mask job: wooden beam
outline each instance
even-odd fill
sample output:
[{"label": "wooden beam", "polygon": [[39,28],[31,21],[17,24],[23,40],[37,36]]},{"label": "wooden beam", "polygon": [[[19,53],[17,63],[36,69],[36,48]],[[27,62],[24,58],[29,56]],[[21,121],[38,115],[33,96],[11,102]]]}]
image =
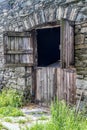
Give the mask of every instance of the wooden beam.
[{"label": "wooden beam", "polygon": [[10,51],[5,51],[5,53],[6,55],[11,54],[33,54],[33,50],[8,50]]},{"label": "wooden beam", "polygon": [[16,64],[15,63],[13,64],[5,64],[5,67],[26,67],[24,66],[32,67],[33,65],[33,63],[22,63],[18,64],[20,63]]},{"label": "wooden beam", "polygon": [[12,37],[10,36],[15,37],[30,37],[31,36],[30,32],[17,32],[13,31],[15,32],[11,31],[7,31],[6,33],[5,31],[3,35],[5,36],[9,36]]},{"label": "wooden beam", "polygon": [[56,26],[48,25],[47,26],[41,27],[37,27],[36,30],[41,29],[54,28],[62,27],[59,25],[54,25]]}]

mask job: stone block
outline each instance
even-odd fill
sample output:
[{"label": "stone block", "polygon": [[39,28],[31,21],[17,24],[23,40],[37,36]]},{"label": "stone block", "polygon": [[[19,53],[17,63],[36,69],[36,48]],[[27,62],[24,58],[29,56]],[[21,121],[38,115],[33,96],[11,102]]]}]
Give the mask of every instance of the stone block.
[{"label": "stone block", "polygon": [[82,75],[77,75],[77,77],[76,75],[77,79],[83,79],[85,77]]},{"label": "stone block", "polygon": [[[35,25],[35,21],[34,14],[31,14],[29,17],[29,22],[31,27],[34,27]],[[28,27],[29,29],[29,26]]]},{"label": "stone block", "polygon": [[44,10],[46,22],[50,22],[55,21],[56,17],[56,12],[57,10],[55,5],[51,6],[50,6],[44,9],[46,10]]},{"label": "stone block", "polygon": [[87,80],[83,80],[77,79],[76,81],[76,85],[78,89],[82,89],[87,90]]},{"label": "stone block", "polygon": [[25,86],[25,79],[23,78],[18,78],[17,80],[17,84],[21,86]]},{"label": "stone block", "polygon": [[75,37],[75,44],[81,44],[85,43],[85,35],[83,34],[77,34]]},{"label": "stone block", "polygon": [[81,33],[87,33],[87,27],[82,27],[81,29]]},{"label": "stone block", "polygon": [[86,23],[84,23],[80,26],[84,27],[87,27],[87,21]]},{"label": "stone block", "polygon": [[74,21],[75,21],[76,18],[78,13],[78,7],[74,8],[73,7],[69,16],[69,20]]},{"label": "stone block", "polygon": [[29,21],[27,16],[23,21],[24,27],[25,29],[29,29],[29,22],[27,21]]},{"label": "stone block", "polygon": [[87,16],[82,14],[83,13],[79,13],[77,16],[76,20],[76,24],[77,22],[81,22],[86,21],[87,17]]},{"label": "stone block", "polygon": [[68,8],[69,7],[65,8],[64,12],[64,16],[62,17],[67,18]]},{"label": "stone block", "polygon": [[63,18],[64,12],[64,8],[61,6],[59,6],[56,11],[56,18],[59,20],[61,20],[62,16]]}]

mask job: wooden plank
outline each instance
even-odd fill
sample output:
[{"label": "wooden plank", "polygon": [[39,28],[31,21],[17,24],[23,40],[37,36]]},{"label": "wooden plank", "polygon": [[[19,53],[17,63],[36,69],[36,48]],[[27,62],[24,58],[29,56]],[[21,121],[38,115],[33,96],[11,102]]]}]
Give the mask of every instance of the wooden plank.
[{"label": "wooden plank", "polygon": [[[18,49],[19,42],[19,38],[17,37],[15,37],[15,51],[16,49],[18,52],[19,47]],[[17,53],[15,56],[15,64],[18,63],[19,63],[20,59],[19,55]]]},{"label": "wooden plank", "polygon": [[38,97],[39,93],[38,90],[39,86],[38,88],[39,84],[38,86],[39,83],[38,80],[39,78],[37,78],[38,77],[40,77],[38,75],[38,70],[36,70],[36,94],[36,100],[40,99]]},{"label": "wooden plank", "polygon": [[10,55],[6,55],[6,62],[7,64],[11,63],[11,56]]},{"label": "wooden plank", "polygon": [[40,102],[41,100],[41,105],[42,105],[44,98],[44,93],[43,95],[44,91],[43,92],[44,88],[43,90],[44,77],[42,76],[43,72],[43,69],[38,70],[40,71],[40,93],[41,97]]},{"label": "wooden plank", "polygon": [[[10,50],[10,46],[11,48],[10,43],[10,38],[7,38],[7,46],[6,50]],[[6,54],[6,62],[9,63],[11,62],[11,56]]]},{"label": "wooden plank", "polygon": [[49,101],[52,97],[51,98],[51,93],[52,81],[52,77],[51,79],[52,75],[52,69],[50,69],[49,74]]},{"label": "wooden plank", "polygon": [[67,103],[69,104],[70,95],[69,92],[70,87],[69,80],[69,74],[66,70],[67,74]]},{"label": "wooden plank", "polygon": [[[24,50],[22,43],[23,45],[23,38],[22,37],[18,37],[19,41],[18,48],[19,51],[23,50],[22,51]],[[16,51],[17,51],[17,50],[16,49]]]},{"label": "wooden plank", "polygon": [[31,51],[32,49],[32,52],[34,53],[30,54],[29,60],[30,58],[31,63],[35,64],[33,63],[35,62],[34,59],[34,54],[35,56],[34,51],[34,45],[33,36],[31,36],[28,41],[29,43],[29,47]]},{"label": "wooden plank", "polygon": [[[27,56],[24,54],[23,54],[21,59],[21,63],[27,63]],[[28,63],[29,63],[29,62],[28,61]]]},{"label": "wooden plank", "polygon": [[69,104],[73,103],[72,102],[72,97],[73,99],[72,92],[73,94],[72,87],[72,82],[73,80],[72,76],[72,72],[69,72]]},{"label": "wooden plank", "polygon": [[[11,46],[10,50],[14,50],[15,49],[15,42],[14,42],[14,39],[12,37],[9,37]],[[10,61],[11,63],[15,63],[15,55],[10,54],[11,57],[11,61]],[[7,53],[8,55],[9,53]],[[8,52],[8,51],[7,51]]]},{"label": "wooden plank", "polygon": [[[49,68],[43,68],[44,72],[43,71],[44,77],[44,84],[43,89],[44,93],[43,98],[44,96],[44,100],[47,106],[48,98],[47,99],[48,88],[48,84],[47,73],[47,69]],[[44,103],[44,105],[45,105],[45,104]]]},{"label": "wooden plank", "polygon": [[61,69],[59,68],[57,68],[57,96],[60,101],[61,94],[60,90],[61,84]]},{"label": "wooden plank", "polygon": [[[19,52],[24,51],[23,44],[23,38],[21,37],[19,37],[19,42],[18,47],[18,51]],[[22,60],[21,62],[22,58],[22,53],[20,54],[18,53],[19,54],[19,63],[22,63]],[[16,52],[17,52],[17,50],[15,50]],[[25,54],[25,53],[24,52],[24,54]],[[17,53],[16,53],[16,54],[17,54]]]},{"label": "wooden plank", "polygon": [[9,63],[10,59],[8,59],[8,63],[5,64],[5,67],[21,67],[28,66],[32,67],[34,65],[31,63],[27,63],[29,64],[25,63],[21,63],[23,64],[18,63],[12,64],[13,63]]},{"label": "wooden plank", "polygon": [[54,93],[53,89],[54,85],[54,80],[55,68],[52,68],[51,71],[51,84],[52,82],[51,87],[51,98],[53,101],[54,95],[53,91]]},{"label": "wooden plank", "polygon": [[61,82],[60,91],[61,96],[60,94],[60,100],[62,100],[64,95],[63,94],[63,89],[64,83],[63,85],[64,80],[63,71],[63,69],[61,69],[61,78],[60,76],[61,80],[60,78]]},{"label": "wooden plank", "polygon": [[71,52],[70,48],[71,50],[70,45],[71,44],[70,41],[71,43],[70,38],[70,26],[68,21],[67,24],[66,30],[67,34],[67,39],[69,39],[65,42],[67,42],[67,51],[66,49],[67,53],[67,56],[66,54],[67,58],[67,62],[66,60],[67,66],[68,67],[69,67],[71,62],[70,63],[71,58],[70,60],[70,55],[72,55]]},{"label": "wooden plank", "polygon": [[10,38],[11,46],[11,50],[10,48],[11,51],[15,49],[15,42],[13,37],[8,37]]},{"label": "wooden plank", "polygon": [[40,101],[42,104],[42,83],[41,76],[41,72],[42,70],[40,68],[39,73],[39,84],[40,82],[39,87],[39,91]]},{"label": "wooden plank", "polygon": [[15,63],[15,55],[10,55],[11,57],[10,63]]},{"label": "wooden plank", "polygon": [[12,37],[10,36],[15,37],[30,37],[31,36],[30,32],[18,32],[14,31],[16,32],[12,31],[6,31],[5,33],[4,31],[4,36],[8,36]]},{"label": "wooden plank", "polygon": [[49,96],[50,90],[50,66],[47,70],[47,74],[48,84],[47,92],[48,90],[47,95],[48,100],[47,103],[48,107],[50,104],[50,94]]},{"label": "wooden plank", "polygon": [[64,60],[64,56],[65,46],[64,48],[65,44],[64,45],[65,41],[65,29],[64,20],[62,18],[61,23],[61,67],[64,68],[65,64]]},{"label": "wooden plank", "polygon": [[38,54],[37,51],[38,53],[37,48],[37,39],[36,34],[37,36],[36,31],[35,32],[34,30],[32,39],[33,45],[33,49],[34,55],[33,53],[34,66],[38,66]]},{"label": "wooden plank", "polygon": [[11,50],[11,44],[10,37],[8,37],[7,46],[7,50]]},{"label": "wooden plank", "polygon": [[32,54],[33,56],[33,51],[31,50],[12,50],[14,51],[11,50],[9,51],[8,51],[4,54],[12,54],[10,55],[15,54]]},{"label": "wooden plank", "polygon": [[68,22],[66,20],[65,22],[66,26],[65,24],[66,28],[65,32],[66,34],[66,39],[65,44],[66,42],[66,46],[65,59],[66,57],[65,66],[66,64],[65,69],[68,65],[69,67],[68,55],[69,57],[69,48],[68,50],[69,44],[69,29]]},{"label": "wooden plank", "polygon": [[8,37],[6,36],[5,35],[3,39],[4,47],[4,53],[6,53],[7,49],[8,41]]},{"label": "wooden plank", "polygon": [[72,76],[72,72],[69,72],[69,104],[71,104],[72,100],[72,80],[73,80]]},{"label": "wooden plank", "polygon": [[67,82],[66,71],[64,69],[64,98],[66,102],[67,100]]},{"label": "wooden plank", "polygon": [[64,68],[63,70],[63,75],[62,73],[63,77],[63,80],[62,85],[63,83],[62,88],[63,86],[62,91],[62,98],[64,101],[64,86],[65,88],[64,79]]},{"label": "wooden plank", "polygon": [[38,87],[39,89],[39,80],[38,82],[39,78],[38,79],[37,77],[39,77],[38,74],[38,70],[36,70],[36,94],[36,100],[39,100],[38,96],[39,94],[38,90],[39,91]]},{"label": "wooden plank", "polygon": [[75,46],[74,41],[74,26],[72,27],[71,25],[70,28],[70,57],[69,62],[70,60],[70,65],[74,65],[75,60],[74,62],[75,59],[74,58],[74,52]]},{"label": "wooden plank", "polygon": [[22,45],[24,50],[28,50],[27,49],[29,50],[30,49],[29,44],[29,38],[24,37],[23,40],[23,45]]},{"label": "wooden plank", "polygon": [[53,91],[54,98],[56,98],[57,85],[57,68],[55,68],[54,73],[54,77],[53,81],[54,79]]},{"label": "wooden plank", "polygon": [[69,66],[74,64],[74,26],[71,26],[69,22],[69,21],[62,19],[62,24],[61,29],[62,27],[61,32],[61,36],[62,34],[61,40],[62,38],[61,43],[62,41],[61,46],[62,46],[61,51],[61,56],[62,68],[68,68]]},{"label": "wooden plank", "polygon": [[[27,56],[28,55],[25,54],[21,55],[21,63],[27,63]],[[27,38],[23,37],[23,40],[22,47],[25,51],[27,47],[26,46],[27,42],[28,42]]]}]

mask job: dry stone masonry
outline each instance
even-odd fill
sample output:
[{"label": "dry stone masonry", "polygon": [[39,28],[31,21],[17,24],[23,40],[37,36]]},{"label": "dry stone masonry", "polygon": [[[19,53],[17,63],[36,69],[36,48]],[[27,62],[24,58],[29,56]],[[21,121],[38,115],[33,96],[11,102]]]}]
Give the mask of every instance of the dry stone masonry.
[{"label": "dry stone masonry", "polygon": [[[29,31],[36,28],[37,26],[41,26],[43,24],[47,24],[45,23],[57,21],[59,23],[60,23],[62,18],[66,19],[75,23],[75,66],[77,70],[77,87],[80,89],[87,89],[87,0],[7,0],[5,1],[0,3],[0,88],[5,87],[3,86],[10,87],[15,87],[15,88],[24,90],[25,88],[25,67],[7,68],[4,65],[5,61],[3,43],[3,32],[6,31]],[[28,85],[29,87],[31,84],[31,82],[29,82]],[[29,70],[28,70],[29,72],[31,71]]]}]

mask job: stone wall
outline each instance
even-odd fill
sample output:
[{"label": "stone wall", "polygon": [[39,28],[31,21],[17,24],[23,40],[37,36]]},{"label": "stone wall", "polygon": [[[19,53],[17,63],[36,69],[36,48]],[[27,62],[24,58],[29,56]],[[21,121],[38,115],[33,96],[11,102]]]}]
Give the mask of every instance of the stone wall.
[{"label": "stone wall", "polygon": [[[86,52],[87,44],[87,19],[87,0],[7,0],[1,3],[0,4],[0,86],[1,88],[5,86],[9,87],[10,86],[11,86],[22,89],[22,91],[25,87],[25,81],[23,77],[24,77],[25,73],[25,67],[19,68],[18,67],[14,68],[6,68],[4,67],[5,59],[4,61],[3,35],[3,31],[27,31],[31,30],[36,27],[49,22],[60,21],[62,18],[67,19],[71,21],[75,21],[75,64],[77,71],[77,84],[78,88],[85,87],[86,90],[87,88],[87,56]],[[29,86],[32,83],[28,83]]]},{"label": "stone wall", "polygon": [[76,43],[75,48],[75,63],[77,70],[78,77],[77,84],[78,87],[81,88],[87,89],[87,22],[83,22],[81,23],[76,25],[75,28],[75,45]]}]

